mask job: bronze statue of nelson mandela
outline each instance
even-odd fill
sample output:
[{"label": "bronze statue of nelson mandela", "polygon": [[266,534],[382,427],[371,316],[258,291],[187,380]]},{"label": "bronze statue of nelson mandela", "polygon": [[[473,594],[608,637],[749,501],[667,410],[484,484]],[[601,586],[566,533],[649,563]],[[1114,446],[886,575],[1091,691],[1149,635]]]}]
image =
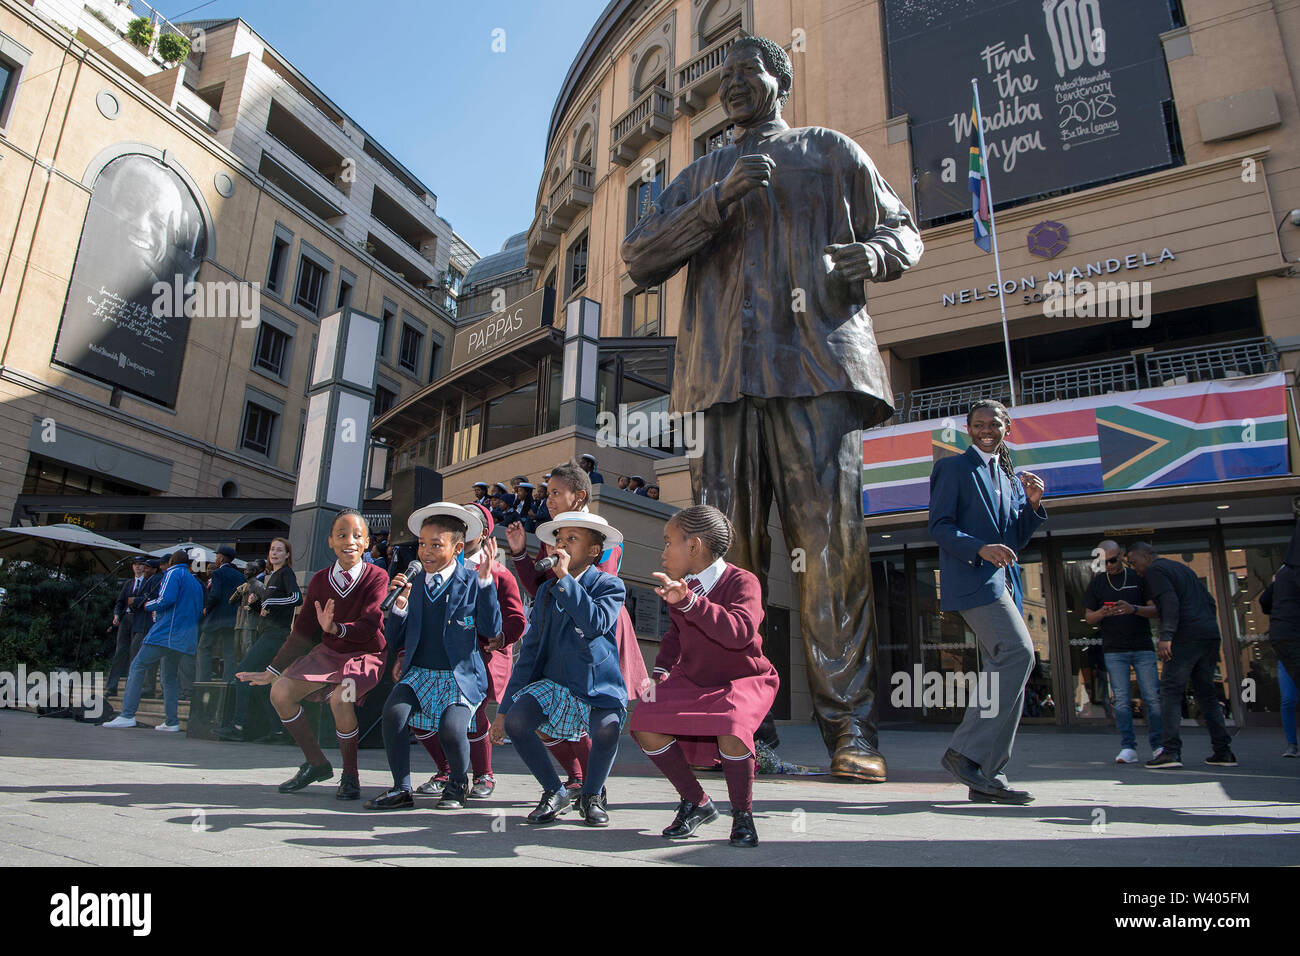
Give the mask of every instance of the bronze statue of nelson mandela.
[{"label": "bronze statue of nelson mandela", "polygon": [[914,219],[862,149],[846,135],[820,127],[789,128],[780,115],[793,81],[790,59],[778,45],[760,37],[742,37],[728,52],[719,78],[722,105],[735,126],[734,142],[695,161],[677,176],[621,245],[632,278],[644,288],[657,285],[688,265],[685,300],[678,333],[671,410],[704,413],[702,455],[690,461],[693,498],[721,509],[735,525],[736,537],[728,559],[758,575],[766,593],[770,554],[767,518],[774,497],[787,543],[805,566],[794,574],[799,589],[801,629],[814,708],[836,776],[875,782],[886,780],[886,762],[879,752],[875,697],[876,627],[872,608],[870,559],[862,512],[860,431],[892,416],[892,395],[866,307],[865,281],[888,281],[917,263],[923,247]]}]

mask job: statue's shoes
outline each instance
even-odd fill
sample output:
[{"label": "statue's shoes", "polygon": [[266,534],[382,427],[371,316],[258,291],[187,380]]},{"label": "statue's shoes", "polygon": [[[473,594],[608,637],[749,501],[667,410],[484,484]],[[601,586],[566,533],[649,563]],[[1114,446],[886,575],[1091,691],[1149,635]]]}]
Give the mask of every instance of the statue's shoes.
[{"label": "statue's shoes", "polygon": [[842,742],[831,756],[830,774],[837,777],[872,783],[881,783],[887,780],[887,768],[885,757],[859,739],[842,738]]}]

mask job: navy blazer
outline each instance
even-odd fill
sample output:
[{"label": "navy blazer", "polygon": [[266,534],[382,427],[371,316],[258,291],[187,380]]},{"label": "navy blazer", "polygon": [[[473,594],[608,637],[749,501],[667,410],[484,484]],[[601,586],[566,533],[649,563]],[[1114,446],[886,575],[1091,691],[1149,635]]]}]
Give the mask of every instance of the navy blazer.
[{"label": "navy blazer", "polygon": [[[486,669],[479,651],[478,635],[491,639],[502,631],[502,619],[494,581],[485,587],[479,587],[475,569],[459,565],[445,593],[447,598],[447,619],[442,625],[443,644],[457,684],[463,696],[473,704],[479,705],[486,696],[488,683]],[[390,611],[385,623],[384,636],[394,654],[404,649],[406,664],[414,659],[423,633],[422,620],[425,603],[426,571],[422,571],[410,580],[412,585],[405,616]]]},{"label": "navy blazer", "polygon": [[1022,484],[998,471],[1003,503],[1000,509],[988,468],[973,444],[962,455],[942,458],[934,464],[930,481],[929,534],[940,545],[941,610],[958,611],[993,603],[1006,588],[1008,572],[1014,601],[1023,614],[1023,592],[1018,565],[1013,565],[1006,571],[980,558],[978,551],[987,544],[1001,544],[1020,554],[1047,516],[1041,501],[1037,512],[1030,508]]},{"label": "navy blazer", "polygon": [[[571,575],[559,580],[549,576],[539,587],[532,606],[530,626],[522,642],[521,651],[505,693],[500,696],[499,713],[506,713],[512,705],[514,694],[527,685],[543,678],[547,659],[558,655],[565,677],[565,686],[578,698],[593,706],[608,709],[627,709],[627,692],[621,671],[616,639],[617,621],[625,600],[625,584],[617,577],[590,566],[575,580]],[[554,607],[548,607],[553,592]]]}]

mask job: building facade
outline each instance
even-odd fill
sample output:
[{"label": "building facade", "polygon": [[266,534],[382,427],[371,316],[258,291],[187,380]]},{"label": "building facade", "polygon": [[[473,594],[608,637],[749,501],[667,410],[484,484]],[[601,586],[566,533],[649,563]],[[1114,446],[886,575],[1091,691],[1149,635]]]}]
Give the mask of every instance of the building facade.
[{"label": "building facade", "polygon": [[[1038,654],[1025,719],[1060,726],[1107,721],[1109,708],[1097,634],[1083,622],[1083,598],[1101,538],[1151,539],[1163,553],[1193,566],[1217,598],[1225,647],[1218,675],[1223,699],[1237,725],[1277,721],[1276,665],[1254,599],[1273,573],[1294,525],[1297,493],[1294,382],[1300,327],[1294,285],[1300,242],[1296,63],[1300,16],[1284,4],[1185,0],[1128,6],[1097,0],[1002,5],[995,16],[973,1],[613,0],[594,25],[556,95],[530,228],[510,241],[510,294],[485,275],[500,305],[553,290],[550,318],[485,346],[480,374],[434,384],[376,427],[398,445],[425,441],[425,463],[442,471],[451,497],[469,498],[471,482],[539,474],[569,454],[593,451],[607,480],[595,506],[631,534],[622,574],[636,587],[657,565],[659,513],[690,502],[683,433],[660,435],[657,448],[591,427],[594,414],[657,409],[669,390],[686,270],[656,288],[637,288],[619,257],[620,242],[676,174],[732,136],[716,92],[725,50],[746,32],[773,38],[791,54],[795,84],[784,114],[791,125],[827,125],[856,139],[918,217],[926,249],[920,265],[896,281],[868,287],[869,308],[892,381],[896,418],[864,434],[864,519],[870,533],[881,650],[878,678],[884,719],[953,721],[959,709],[906,702],[893,694],[900,674],[975,670],[974,639],[958,615],[941,613],[937,549],[926,533],[927,479],[935,458],[965,449],[964,415],[972,400],[989,396],[1013,405],[1012,452],[1048,481],[1050,522],[1021,558],[1027,584],[1025,614]],[[781,718],[808,719],[798,616],[775,523],[774,587],[767,646],[784,676]],[[973,77],[979,88],[1001,264],[974,243],[968,188]],[[641,472],[659,481],[662,503],[651,506],[609,488],[615,476]],[[513,443],[490,439],[494,406],[513,393],[520,397]],[[421,402],[437,407],[441,438],[430,454]],[[637,631],[650,658],[658,638],[648,615]]]},{"label": "building facade", "polygon": [[[0,2],[0,227],[6,254],[0,281],[0,424],[7,453],[0,457],[0,505],[14,523],[72,521],[136,545],[235,539],[246,554],[262,553],[270,536],[287,528],[306,414],[308,377],[321,318],[346,306],[383,320],[374,404],[378,415],[439,376],[449,359],[460,282],[478,256],[437,213],[437,196],[241,19],[170,24],[142,3]],[[187,37],[191,51],[177,63],[162,62],[166,35]],[[154,43],[136,45],[127,34],[140,16],[153,27]]]}]

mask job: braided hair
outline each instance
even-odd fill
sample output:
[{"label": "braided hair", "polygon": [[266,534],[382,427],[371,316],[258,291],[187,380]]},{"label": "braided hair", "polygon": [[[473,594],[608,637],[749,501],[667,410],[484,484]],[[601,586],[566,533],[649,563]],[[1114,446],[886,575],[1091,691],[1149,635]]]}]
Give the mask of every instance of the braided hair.
[{"label": "braided hair", "polygon": [[[1011,423],[1009,412],[1005,405],[998,401],[991,399],[979,399],[970,406],[967,417],[967,424],[968,432],[972,424],[974,413],[978,410],[991,408],[1008,429]],[[1009,450],[1004,439],[997,449],[999,465],[1014,485],[1015,478],[1014,467]]]},{"label": "braided hair", "polygon": [[550,483],[560,482],[564,485],[576,496],[581,496],[581,500],[577,506],[577,510],[586,510],[592,496],[592,486],[589,475],[573,460],[556,466],[551,473]]},{"label": "braided hair", "polygon": [[735,537],[734,528],[726,516],[717,508],[707,505],[694,505],[680,511],[670,519],[670,524],[676,524],[686,537],[699,537],[715,560],[726,555]]}]

